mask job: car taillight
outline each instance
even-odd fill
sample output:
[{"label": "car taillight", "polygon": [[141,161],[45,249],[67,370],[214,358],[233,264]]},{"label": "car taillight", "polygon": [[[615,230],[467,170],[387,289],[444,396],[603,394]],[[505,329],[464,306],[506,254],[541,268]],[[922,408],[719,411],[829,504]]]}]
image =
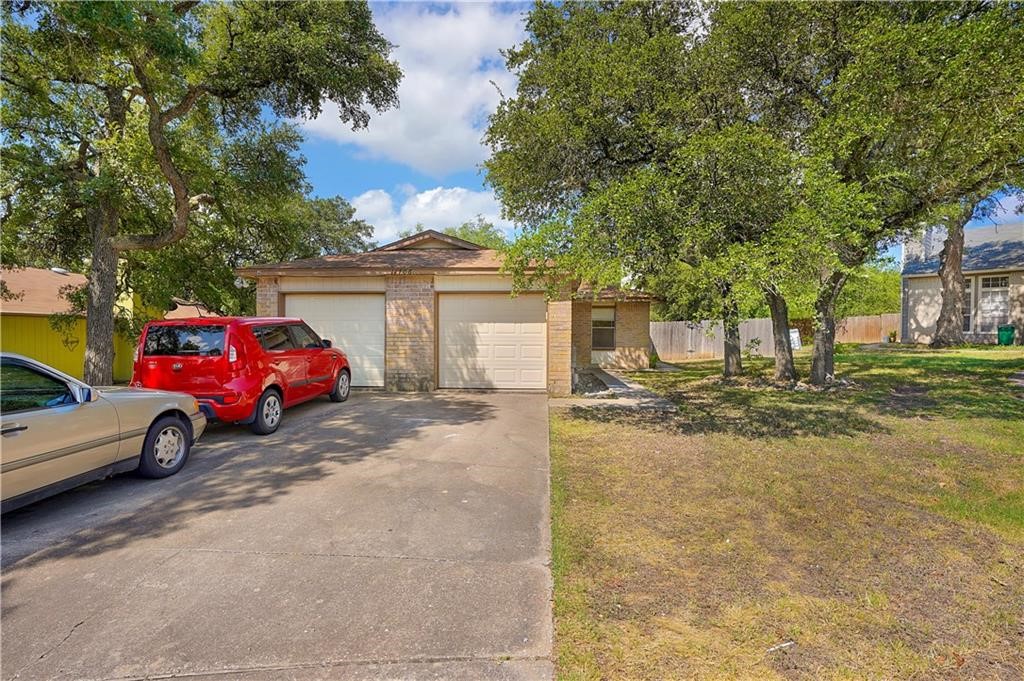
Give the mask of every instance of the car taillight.
[{"label": "car taillight", "polygon": [[236,363],[238,360],[238,353],[236,348],[233,344],[229,347],[229,351],[228,358],[230,363]]},{"label": "car taillight", "polygon": [[136,345],[136,347],[134,351],[133,360],[134,364],[138,362],[140,358],[141,343]]}]

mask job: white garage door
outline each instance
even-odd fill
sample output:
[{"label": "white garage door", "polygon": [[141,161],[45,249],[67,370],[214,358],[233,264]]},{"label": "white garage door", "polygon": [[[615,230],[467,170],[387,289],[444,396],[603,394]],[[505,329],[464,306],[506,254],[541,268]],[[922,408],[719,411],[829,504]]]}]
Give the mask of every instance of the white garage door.
[{"label": "white garage door", "polygon": [[467,388],[545,389],[546,377],[546,304],[543,295],[525,294],[511,299],[508,294],[470,294],[444,293],[439,295],[439,387]]},{"label": "white garage door", "polygon": [[384,383],[385,321],[385,296],[379,293],[363,294],[294,294],[285,295],[286,316],[300,317],[323,338],[331,339],[335,345],[347,354],[352,371],[353,386],[383,387]]}]

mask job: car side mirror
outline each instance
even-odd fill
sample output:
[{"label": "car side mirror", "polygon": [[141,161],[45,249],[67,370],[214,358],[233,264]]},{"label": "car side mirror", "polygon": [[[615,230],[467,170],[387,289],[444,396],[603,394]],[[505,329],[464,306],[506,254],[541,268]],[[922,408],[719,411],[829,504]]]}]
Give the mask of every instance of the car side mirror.
[{"label": "car side mirror", "polygon": [[81,403],[85,403],[94,402],[99,400],[99,396],[96,390],[90,387],[82,388],[81,395]]},{"label": "car side mirror", "polygon": [[327,348],[331,348],[333,344],[331,340],[327,339],[322,339],[321,342],[322,347]]}]

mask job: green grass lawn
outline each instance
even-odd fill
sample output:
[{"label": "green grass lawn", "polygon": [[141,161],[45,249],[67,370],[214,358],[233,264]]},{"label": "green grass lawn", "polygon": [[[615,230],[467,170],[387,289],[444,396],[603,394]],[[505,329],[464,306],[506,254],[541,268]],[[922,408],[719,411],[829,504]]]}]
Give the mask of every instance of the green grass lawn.
[{"label": "green grass lawn", "polygon": [[[999,348],[941,351],[907,349],[845,350],[837,356],[837,372],[854,385],[826,392],[779,391],[768,380],[771,366],[762,359],[748,365],[748,377],[731,383],[718,379],[718,363],[687,363],[676,373],[638,373],[634,377],[679,405],[679,415],[572,408],[552,412],[553,559],[558,668],[561,679],[763,679],[1024,678],[1024,392],[1006,379],[1024,368],[1024,348]],[[768,653],[774,645],[795,643]]]}]

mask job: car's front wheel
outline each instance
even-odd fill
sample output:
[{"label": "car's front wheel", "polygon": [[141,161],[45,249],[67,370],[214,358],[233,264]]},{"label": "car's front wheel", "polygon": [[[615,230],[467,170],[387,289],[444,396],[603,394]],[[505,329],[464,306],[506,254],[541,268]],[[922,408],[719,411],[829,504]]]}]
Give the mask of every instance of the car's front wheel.
[{"label": "car's front wheel", "polygon": [[329,394],[330,399],[335,402],[345,402],[349,397],[351,386],[351,377],[348,369],[343,369],[338,372],[332,391]]},{"label": "car's front wheel", "polygon": [[270,434],[276,431],[281,423],[283,412],[283,405],[280,394],[275,389],[267,389],[261,396],[256,408],[255,417],[250,427],[254,433],[262,435]]},{"label": "car's front wheel", "polygon": [[191,445],[191,437],[189,428],[180,418],[173,416],[165,416],[152,423],[144,443],[138,470],[143,476],[153,478],[163,478],[177,473],[185,464],[189,456]]}]

